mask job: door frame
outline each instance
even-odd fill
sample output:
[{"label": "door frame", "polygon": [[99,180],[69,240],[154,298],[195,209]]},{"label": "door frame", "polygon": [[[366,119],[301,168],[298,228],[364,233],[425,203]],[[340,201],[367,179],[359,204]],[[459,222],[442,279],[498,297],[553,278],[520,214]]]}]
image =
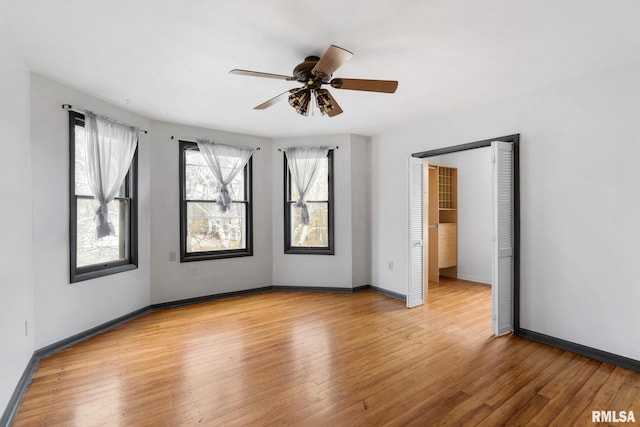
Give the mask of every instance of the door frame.
[{"label": "door frame", "polygon": [[513,171],[514,175],[513,180],[514,223],[513,260],[514,264],[513,297],[513,318],[514,334],[520,335],[520,194],[519,185],[520,181],[519,176],[519,151],[520,133],[463,144],[414,153],[410,156],[418,158],[426,158],[446,154],[454,153],[478,148],[491,147],[491,141],[501,141],[508,142],[513,144]]}]

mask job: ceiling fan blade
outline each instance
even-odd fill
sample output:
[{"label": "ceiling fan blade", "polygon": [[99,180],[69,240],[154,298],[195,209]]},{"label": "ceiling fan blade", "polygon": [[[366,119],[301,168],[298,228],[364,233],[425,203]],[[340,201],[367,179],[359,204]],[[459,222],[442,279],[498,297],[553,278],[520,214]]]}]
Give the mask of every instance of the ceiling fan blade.
[{"label": "ceiling fan blade", "polygon": [[329,91],[327,91],[326,94],[329,97],[332,108],[327,110],[326,113],[329,117],[333,117],[342,113],[344,112]]},{"label": "ceiling fan blade", "polygon": [[398,83],[397,81],[381,80],[353,79],[342,78],[332,79],[330,83],[333,88],[339,89],[343,89],[365,91],[388,93],[393,93],[397,90]]},{"label": "ceiling fan blade", "polygon": [[276,74],[259,72],[239,69],[234,69],[229,72],[231,74],[243,75],[257,77],[271,78],[276,79],[287,80],[291,81],[296,79],[294,77]]},{"label": "ceiling fan blade", "polygon": [[317,63],[312,70],[312,72],[315,76],[319,74],[324,76],[329,77],[333,74],[333,72],[349,60],[354,54],[335,45],[331,45]]},{"label": "ceiling fan blade", "polygon": [[293,93],[298,91],[300,89],[293,89],[282,93],[255,107],[253,108],[256,110],[263,110],[277,103],[278,102],[287,98]]}]

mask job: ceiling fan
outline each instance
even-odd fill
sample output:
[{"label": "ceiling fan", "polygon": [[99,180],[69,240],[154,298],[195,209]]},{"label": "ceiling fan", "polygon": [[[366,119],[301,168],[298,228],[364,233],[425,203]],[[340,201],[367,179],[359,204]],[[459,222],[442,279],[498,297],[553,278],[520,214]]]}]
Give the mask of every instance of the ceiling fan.
[{"label": "ceiling fan", "polygon": [[398,85],[398,81],[339,78],[331,78],[334,72],[354,55],[350,52],[332,44],[322,57],[312,56],[306,57],[304,61],[295,67],[291,76],[236,69],[229,71],[233,74],[278,79],[303,83],[302,87],[289,90],[255,107],[256,110],[263,110],[288,97],[289,104],[300,114],[307,116],[315,104],[321,113],[333,117],[344,112],[327,89],[322,88],[323,85],[329,85],[335,89],[341,89],[389,93],[394,93]]}]

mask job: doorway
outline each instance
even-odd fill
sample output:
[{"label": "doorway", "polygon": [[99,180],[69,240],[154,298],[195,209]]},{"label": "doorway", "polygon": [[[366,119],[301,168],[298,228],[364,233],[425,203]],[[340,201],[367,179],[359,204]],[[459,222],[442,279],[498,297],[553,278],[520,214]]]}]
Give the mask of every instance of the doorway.
[{"label": "doorway", "polygon": [[[492,187],[492,224],[491,277],[493,308],[493,331],[496,335],[519,330],[519,138],[517,134],[412,154],[410,165],[409,227],[410,231],[409,264],[409,285],[407,295],[407,307],[422,305],[428,296],[429,277],[436,282],[441,273],[446,277],[458,279],[458,265],[451,260],[457,257],[457,248],[451,249],[450,241],[457,242],[457,225],[458,219],[456,186],[447,185],[456,181],[457,168],[429,166],[428,159],[443,155],[488,147],[491,147]],[[425,199],[430,194],[444,192],[449,194],[441,195],[439,204],[429,203]],[[444,243],[445,249],[438,250],[438,242]],[[423,217],[428,219],[428,224],[423,226]],[[438,256],[443,258],[438,264]]]}]

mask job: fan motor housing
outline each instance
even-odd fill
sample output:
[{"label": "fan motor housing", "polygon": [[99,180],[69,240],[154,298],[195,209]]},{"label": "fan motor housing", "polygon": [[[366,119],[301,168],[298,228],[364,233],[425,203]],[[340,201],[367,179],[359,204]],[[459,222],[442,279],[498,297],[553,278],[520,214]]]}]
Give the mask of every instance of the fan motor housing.
[{"label": "fan motor housing", "polygon": [[298,81],[303,82],[307,82],[314,79],[314,74],[313,76],[312,71],[316,64],[320,59],[319,57],[315,56],[307,56],[304,61],[296,66],[293,71],[293,75]]}]

